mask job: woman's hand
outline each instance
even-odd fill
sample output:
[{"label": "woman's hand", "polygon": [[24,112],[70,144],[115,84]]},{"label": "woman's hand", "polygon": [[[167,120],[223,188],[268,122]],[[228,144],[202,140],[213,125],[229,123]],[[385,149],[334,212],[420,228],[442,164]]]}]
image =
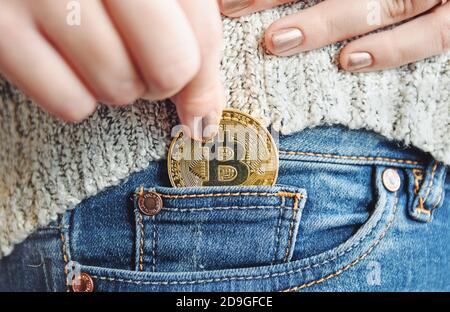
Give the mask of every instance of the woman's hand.
[{"label": "woman's hand", "polygon": [[[0,72],[28,94],[46,110],[68,121],[77,122],[83,120],[95,110],[97,100],[112,105],[130,104],[140,96],[155,100],[172,97],[177,106],[177,110],[182,123],[190,128],[194,137],[209,136],[213,133],[201,133],[206,126],[218,124],[224,100],[219,74],[222,33],[220,12],[216,1],[192,0],[103,0],[56,1],[52,0],[0,0]],[[71,23],[69,14],[80,14],[80,23]]]},{"label": "woman's hand", "polygon": [[[314,49],[371,32],[396,23],[407,21],[394,29],[368,35],[353,41],[343,48],[339,60],[342,68],[349,71],[360,72],[372,71],[397,67],[446,52],[450,49],[450,3],[445,0],[325,0],[317,5],[281,19],[272,24],[267,31],[265,37],[266,46],[273,55],[287,56]],[[273,6],[293,2],[289,0],[219,0],[222,12],[226,15],[236,17],[269,8]]]}]

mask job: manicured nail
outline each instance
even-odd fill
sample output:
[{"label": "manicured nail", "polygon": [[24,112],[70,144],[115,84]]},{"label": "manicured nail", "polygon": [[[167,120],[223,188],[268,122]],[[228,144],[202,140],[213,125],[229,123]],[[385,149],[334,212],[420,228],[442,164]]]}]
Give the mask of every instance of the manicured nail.
[{"label": "manicured nail", "polygon": [[219,115],[215,112],[210,112],[205,118],[204,116],[202,124],[203,130],[203,140],[207,140],[211,139],[217,135],[219,130],[219,125],[220,119]]},{"label": "manicured nail", "polygon": [[192,117],[188,115],[178,113],[180,114],[181,125],[185,136],[197,141],[202,141],[203,136],[202,135],[203,131],[202,124],[202,117],[198,116],[194,116]]},{"label": "manicured nail", "polygon": [[347,66],[347,70],[350,71],[355,71],[363,69],[368,67],[372,65],[373,63],[373,58],[371,54],[367,52],[356,52],[350,54],[348,59]]},{"label": "manicured nail", "polygon": [[222,0],[222,5],[223,13],[230,14],[238,12],[248,7],[252,4],[253,0]]},{"label": "manicured nail", "polygon": [[272,41],[274,49],[276,53],[282,53],[297,47],[301,45],[303,41],[304,37],[302,31],[297,28],[288,28],[281,30],[277,31],[272,34]]},{"label": "manicured nail", "polygon": [[219,126],[217,125],[208,125],[208,126],[204,128],[203,133],[203,141],[207,141],[213,138],[218,134],[219,130]]}]

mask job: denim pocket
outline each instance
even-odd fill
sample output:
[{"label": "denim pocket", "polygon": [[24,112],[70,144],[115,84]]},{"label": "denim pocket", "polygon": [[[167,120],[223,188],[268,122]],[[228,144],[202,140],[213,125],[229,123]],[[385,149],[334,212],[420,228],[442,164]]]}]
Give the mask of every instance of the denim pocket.
[{"label": "denim pocket", "polygon": [[137,200],[135,202],[136,238],[136,270],[155,272],[188,272],[270,265],[289,261],[292,257],[303,207],[306,199],[306,192],[300,188],[278,186],[272,187],[217,187],[176,189],[164,187],[149,188],[144,191],[158,197],[162,202],[162,209],[157,215],[149,216],[141,212]]},{"label": "denim pocket", "polygon": [[[147,188],[162,197],[164,205],[160,213],[153,217],[142,215],[136,206],[132,209],[135,226],[133,268],[125,269],[89,258],[72,257],[74,261],[81,260],[81,270],[91,275],[97,291],[246,291],[300,290],[330,280],[357,266],[380,245],[392,225],[399,206],[404,204],[400,199],[403,191],[391,192],[384,187],[382,175],[386,167],[382,165],[366,166],[343,164],[329,164],[328,170],[320,167],[325,164],[304,161],[283,161],[281,167],[280,182],[292,186],[175,189],[162,187]],[[79,230],[66,235],[67,250],[86,249],[77,237]],[[305,191],[299,186],[305,182],[314,195],[305,199]],[[103,242],[99,241],[98,246],[93,246],[88,250],[91,254],[102,247]],[[342,184],[350,185],[350,180],[354,185],[343,191]],[[112,251],[113,241],[103,243]],[[335,193],[323,192],[328,187],[335,189]],[[79,226],[80,220],[74,220],[73,224]],[[96,231],[90,231],[91,240]],[[118,241],[123,251],[127,249]],[[70,242],[74,236],[78,242]],[[327,180],[328,175],[334,179]]]}]

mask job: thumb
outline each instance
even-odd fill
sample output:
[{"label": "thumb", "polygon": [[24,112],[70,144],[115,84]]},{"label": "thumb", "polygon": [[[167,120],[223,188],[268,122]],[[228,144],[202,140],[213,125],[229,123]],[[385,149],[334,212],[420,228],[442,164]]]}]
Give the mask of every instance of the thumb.
[{"label": "thumb", "polygon": [[177,95],[173,99],[176,105],[179,118],[182,125],[189,130],[189,136],[196,140],[201,140],[208,139],[216,135],[218,130],[218,126],[221,118],[223,108],[225,103],[223,87],[219,78],[219,73],[206,74],[207,70],[200,74],[187,86]]},{"label": "thumb", "polygon": [[190,130],[190,136],[194,139],[199,140],[211,138],[217,134],[218,127],[225,104],[224,91],[220,77],[220,66],[222,45],[223,41],[222,34],[222,24],[217,2],[213,1],[194,0],[180,0],[179,2],[190,20],[198,41],[201,53],[202,62],[201,67],[198,73],[190,83],[178,94],[173,99],[177,107],[177,111],[181,122],[185,127]]}]

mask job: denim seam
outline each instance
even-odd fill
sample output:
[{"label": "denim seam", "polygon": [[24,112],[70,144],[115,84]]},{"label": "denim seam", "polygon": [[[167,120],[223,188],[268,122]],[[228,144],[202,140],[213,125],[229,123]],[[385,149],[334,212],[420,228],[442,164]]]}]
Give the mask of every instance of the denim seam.
[{"label": "denim seam", "polygon": [[[282,217],[283,209],[279,209],[278,221],[277,225],[276,234],[276,240],[274,248],[274,254],[271,263],[273,265],[275,263],[279,249],[281,235],[280,234]],[[278,208],[282,208],[284,207],[280,207]]]},{"label": "denim seam", "polygon": [[438,162],[435,161],[433,166],[431,175],[429,183],[427,187],[427,190],[424,197],[420,196],[419,199],[418,206],[415,208],[417,212],[427,214],[428,218],[427,222],[431,221],[431,210],[425,208],[425,204],[431,192],[433,185],[434,181],[433,181],[435,176],[438,165]]},{"label": "denim seam", "polygon": [[269,206],[245,206],[247,207],[239,206],[232,206],[218,207],[210,208],[206,207],[202,208],[188,208],[184,209],[180,208],[163,208],[162,210],[166,211],[175,212],[191,212],[204,211],[225,210],[237,210],[258,209],[293,209],[293,207],[281,205],[273,205]]},{"label": "denim seam", "polygon": [[209,197],[221,197],[242,196],[256,196],[279,197],[288,197],[293,198],[297,196],[304,198],[303,194],[297,193],[283,192],[273,193],[243,192],[236,193],[220,193],[200,194],[178,195],[173,195],[161,193],[157,193],[162,197],[172,199],[198,198]]},{"label": "denim seam", "polygon": [[62,229],[67,229],[68,227],[69,226],[64,226],[60,225],[62,226],[49,226],[36,230],[36,232],[44,231],[49,230],[56,230],[60,231]]},{"label": "denim seam", "polygon": [[[251,276],[231,276],[227,277],[198,280],[172,281],[142,281],[130,279],[126,279],[97,275],[90,276],[95,279],[117,282],[129,283],[139,285],[154,285],[158,286],[183,285],[199,284],[216,282],[220,282],[240,280],[252,280],[265,279],[275,277],[280,277],[297,273],[322,266],[334,261],[348,253],[364,241],[369,236],[373,233],[374,229],[378,226],[382,218],[380,217],[376,224],[372,228],[372,229],[346,250],[320,263],[306,266],[297,269],[284,272],[273,273]],[[396,201],[394,207],[394,217],[397,210],[398,197],[396,192]],[[386,226],[384,233],[385,234],[392,224],[393,220]],[[384,236],[377,242],[377,245]]]},{"label": "denim seam", "polygon": [[295,219],[297,214],[298,208],[298,197],[296,197],[294,198],[293,209],[293,215],[291,219],[289,230],[289,236],[288,243],[286,249],[284,260],[284,262],[287,262],[288,260],[289,255],[291,247],[293,240],[293,228]]},{"label": "denim seam", "polygon": [[295,292],[304,288],[310,287],[324,282],[329,280],[340,275],[344,272],[351,268],[367,257],[383,239],[388,231],[391,227],[395,219],[397,211],[397,207],[399,199],[398,195],[396,192],[393,214],[391,218],[383,231],[378,239],[361,255],[349,264],[331,274],[316,280],[294,287],[288,288],[281,291],[286,292]]},{"label": "denim seam", "polygon": [[[47,265],[44,258],[42,253],[40,251],[39,253],[41,260],[42,266],[42,270],[44,275],[46,287],[47,291],[53,290],[50,288],[49,279]],[[52,284],[53,286],[53,283]]]},{"label": "denim seam", "polygon": [[153,233],[152,234],[152,272],[156,272],[156,231],[155,216],[153,216],[152,219],[153,223],[152,226]]},{"label": "denim seam", "polygon": [[438,165],[438,162],[435,162],[432,169],[432,172],[430,180],[426,194],[425,193],[424,203],[426,202],[432,189],[434,183],[434,179]]},{"label": "denim seam", "polygon": [[67,266],[69,262],[69,258],[67,252],[66,238],[65,237],[63,232],[63,228],[61,226],[60,233],[60,238],[62,245],[62,250],[64,265],[65,281],[66,291],[69,292],[69,287],[68,274],[68,270]]},{"label": "denim seam", "polygon": [[144,231],[143,218],[141,213],[139,213],[138,222],[139,222],[140,232],[139,251],[139,270],[142,271],[144,270],[143,264],[144,250],[144,235],[145,235]]},{"label": "denim seam", "polygon": [[401,159],[382,157],[360,156],[347,156],[343,155],[327,154],[307,152],[280,150],[279,153],[289,155],[294,155],[309,156],[326,158],[333,159],[355,160],[362,161],[382,161],[402,164],[415,165],[420,165],[421,163],[417,161],[414,161],[406,159]]},{"label": "denim seam", "polygon": [[432,208],[433,210],[437,208],[437,206],[441,203],[443,195],[443,191],[441,190],[437,201],[433,206]]}]

